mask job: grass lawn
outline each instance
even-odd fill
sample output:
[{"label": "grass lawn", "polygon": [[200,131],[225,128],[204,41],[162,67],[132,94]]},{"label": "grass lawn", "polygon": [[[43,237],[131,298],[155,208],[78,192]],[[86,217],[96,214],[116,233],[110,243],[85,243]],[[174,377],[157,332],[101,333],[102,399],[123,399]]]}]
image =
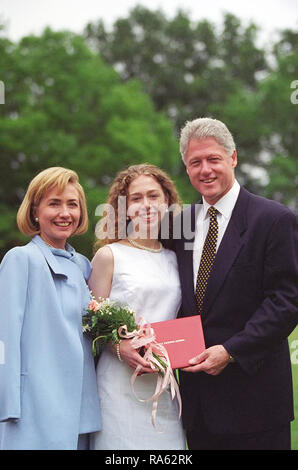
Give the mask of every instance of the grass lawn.
[{"label": "grass lawn", "polygon": [[289,338],[289,343],[291,355],[292,368],[293,378],[294,397],[295,407],[295,419],[292,423],[291,431],[292,431],[292,450],[298,450],[298,327],[296,327],[294,331]]}]

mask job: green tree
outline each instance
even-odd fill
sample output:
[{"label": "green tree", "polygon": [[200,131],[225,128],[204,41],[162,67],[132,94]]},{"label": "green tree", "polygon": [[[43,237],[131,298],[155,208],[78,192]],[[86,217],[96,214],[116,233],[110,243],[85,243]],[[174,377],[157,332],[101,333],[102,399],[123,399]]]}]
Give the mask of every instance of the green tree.
[{"label": "green tree", "polygon": [[[206,20],[192,21],[187,13],[179,10],[171,20],[160,10],[153,11],[138,5],[124,18],[118,19],[109,32],[102,21],[88,24],[85,30],[87,43],[118,71],[124,81],[133,77],[140,79],[146,92],[151,96],[157,109],[165,112],[173,122],[177,133],[185,121],[200,116],[211,116],[223,120],[232,131],[237,145],[239,160],[236,176],[248,189],[296,207],[297,180],[289,177],[297,167],[297,152],[295,146],[297,139],[297,107],[290,102],[290,83],[298,79],[297,62],[297,33],[289,30],[283,32],[280,39],[269,52],[258,45],[258,28],[252,22],[244,26],[239,18],[229,13],[224,14],[222,24],[218,26]],[[183,193],[188,199],[192,195],[181,163],[177,175]],[[266,59],[269,54],[273,63],[269,66]]]},{"label": "green tree", "polygon": [[88,42],[103,58],[117,69],[125,81],[133,77],[140,79],[153,100],[157,109],[164,110],[174,123],[178,130],[186,120],[199,115],[210,115],[210,104],[218,102],[224,104],[226,97],[238,87],[238,82],[253,89],[256,85],[256,73],[267,68],[263,50],[256,46],[257,27],[250,23],[245,29],[234,15],[228,14],[224,16],[223,30],[219,32],[214,24],[206,20],[193,23],[187,13],[179,10],[173,19],[168,19],[161,10],[153,11],[138,5],[130,13],[128,17],[119,19],[115,22],[111,31],[107,31],[102,20],[88,24],[85,30],[85,35]]},{"label": "green tree", "polygon": [[15,224],[15,215],[28,183],[37,172],[51,166],[63,166],[72,168],[79,173],[80,179],[86,191],[91,222],[88,234],[74,240],[75,247],[91,257],[95,222],[94,212],[97,205],[104,202],[109,184],[115,173],[127,165],[145,161],[154,163],[168,171],[175,170],[178,150],[171,122],[161,113],[156,111],[150,99],[142,90],[140,83],[134,79],[123,83],[115,71],[87,47],[82,37],[66,32],[55,33],[48,29],[40,37],[30,36],[15,44],[5,39],[0,39],[0,75],[6,87],[5,105],[0,106],[0,195],[2,219],[0,224],[1,236],[1,254],[25,239],[19,234]]},{"label": "green tree", "polygon": [[[107,31],[102,21],[87,25],[85,32],[87,43],[119,71],[123,80],[133,77],[139,78],[152,98],[157,109],[165,111],[174,124],[177,134],[185,121],[200,116],[213,116],[225,121],[232,131],[238,144],[240,158],[238,170],[238,178],[252,190],[258,190],[260,186],[258,179],[253,178],[248,170],[251,165],[256,165],[261,148],[261,129],[257,124],[257,110],[258,98],[254,97],[258,84],[257,77],[259,72],[267,70],[265,52],[256,45],[258,29],[252,23],[245,27],[233,14],[225,14],[221,30],[207,20],[196,22],[191,21],[189,15],[179,10],[172,19],[168,19],[161,10],[151,11],[139,5],[130,12],[128,17],[119,19],[115,22],[111,31]],[[177,174],[183,194],[188,198],[195,195],[187,187],[188,183],[182,162]]]},{"label": "green tree", "polygon": [[273,198],[291,206],[298,213],[298,198],[297,194],[298,182],[298,164],[297,141],[298,137],[297,124],[298,114],[297,91],[291,87],[298,80],[298,33],[290,30],[286,30],[282,32],[280,41],[273,48],[275,63],[272,71],[269,76],[260,83],[259,92],[261,101],[260,116],[264,123],[264,132],[263,147],[269,156],[265,165],[270,177],[269,182],[264,191],[265,195]]}]

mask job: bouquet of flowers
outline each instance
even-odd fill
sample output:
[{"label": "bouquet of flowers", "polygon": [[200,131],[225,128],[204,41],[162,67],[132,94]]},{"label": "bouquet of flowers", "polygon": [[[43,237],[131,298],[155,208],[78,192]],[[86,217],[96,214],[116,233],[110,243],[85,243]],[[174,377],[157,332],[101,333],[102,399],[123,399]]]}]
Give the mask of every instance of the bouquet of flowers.
[{"label": "bouquet of flowers", "polygon": [[103,346],[109,342],[113,344],[120,343],[121,338],[118,333],[119,328],[123,325],[127,325],[128,331],[133,331],[136,327],[134,312],[127,307],[118,305],[114,302],[112,302],[108,299],[100,298],[97,301],[92,295],[92,299],[88,306],[87,313],[83,318],[83,332],[93,340],[92,347],[92,352],[95,357],[100,353],[100,346]]},{"label": "bouquet of flowers", "polygon": [[[88,306],[87,314],[83,316],[83,332],[92,339],[92,352],[95,357],[100,353],[100,347],[105,345],[109,342],[112,344],[119,343],[123,339],[135,338],[134,343],[137,349],[140,346],[142,355],[144,355],[146,347],[153,338],[154,334],[152,330],[148,330],[151,325],[141,326],[142,318],[137,325],[135,312],[127,306],[123,306],[111,301],[107,298],[99,298],[96,300],[92,295],[92,299]],[[168,365],[163,358],[158,355],[156,351],[151,351],[154,358],[153,365],[163,375]],[[143,335],[143,340],[140,345],[140,336]]]},{"label": "bouquet of flowers", "polygon": [[[176,396],[178,400],[181,414],[181,400],[178,386],[174,377],[169,358],[166,350],[163,345],[157,343],[153,328],[148,324],[144,323],[141,317],[137,323],[135,313],[127,306],[123,306],[108,299],[100,298],[97,301],[92,295],[92,299],[89,304],[86,315],[83,316],[83,332],[92,339],[92,352],[94,356],[98,355],[100,350],[100,346],[104,346],[109,342],[112,344],[119,343],[123,339],[131,339],[131,343],[134,348],[139,350],[145,360],[147,360],[153,370],[158,372],[157,383],[155,393],[149,398],[145,400],[135,397],[140,401],[153,401],[152,422],[155,427],[155,418],[157,407],[158,398],[168,386],[170,386],[172,399]],[[136,396],[133,385],[136,378],[142,366],[138,366],[135,370],[132,376],[131,381],[133,392]]]}]

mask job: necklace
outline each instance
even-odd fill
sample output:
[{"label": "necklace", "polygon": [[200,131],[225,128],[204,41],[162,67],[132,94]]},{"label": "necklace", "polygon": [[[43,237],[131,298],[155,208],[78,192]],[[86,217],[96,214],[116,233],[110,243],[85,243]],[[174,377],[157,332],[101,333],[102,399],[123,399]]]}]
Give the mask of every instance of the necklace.
[{"label": "necklace", "polygon": [[151,252],[156,253],[160,253],[162,250],[162,245],[160,241],[159,244],[160,245],[158,249],[150,248],[140,244],[133,240],[128,237],[127,239],[131,245],[137,248]]}]

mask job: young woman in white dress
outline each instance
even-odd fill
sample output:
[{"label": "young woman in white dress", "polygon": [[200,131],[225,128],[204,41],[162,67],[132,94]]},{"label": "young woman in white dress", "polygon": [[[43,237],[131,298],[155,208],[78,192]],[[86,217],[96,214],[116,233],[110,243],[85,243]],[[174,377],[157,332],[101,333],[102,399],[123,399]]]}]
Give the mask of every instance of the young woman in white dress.
[{"label": "young woman in white dress", "polygon": [[[107,203],[115,210],[117,216],[110,215],[110,219],[102,219],[99,232],[102,247],[96,253],[92,261],[93,271],[88,284],[95,297],[109,298],[130,306],[139,317],[151,323],[175,318],[181,303],[181,295],[179,278],[175,253],[165,248],[159,240],[161,221],[168,207],[180,206],[179,196],[173,183],[165,172],[152,165],[143,164],[130,167],[117,175],[111,188]],[[102,412],[102,430],[92,436],[92,449],[121,450],[162,449],[185,450],[185,440],[181,422],[179,418],[177,401],[171,399],[170,391],[166,390],[159,398],[155,429],[151,424],[152,402],[141,402],[134,396],[131,386],[132,371],[139,365],[143,366],[135,383],[135,392],[139,398],[146,399],[153,395],[155,389],[157,377],[149,365],[131,345],[131,340],[124,339],[118,346],[109,346],[104,349],[97,364],[97,380]],[[129,236],[120,237],[121,226],[121,215],[119,209],[119,196],[126,196],[126,207],[124,221]]]}]

